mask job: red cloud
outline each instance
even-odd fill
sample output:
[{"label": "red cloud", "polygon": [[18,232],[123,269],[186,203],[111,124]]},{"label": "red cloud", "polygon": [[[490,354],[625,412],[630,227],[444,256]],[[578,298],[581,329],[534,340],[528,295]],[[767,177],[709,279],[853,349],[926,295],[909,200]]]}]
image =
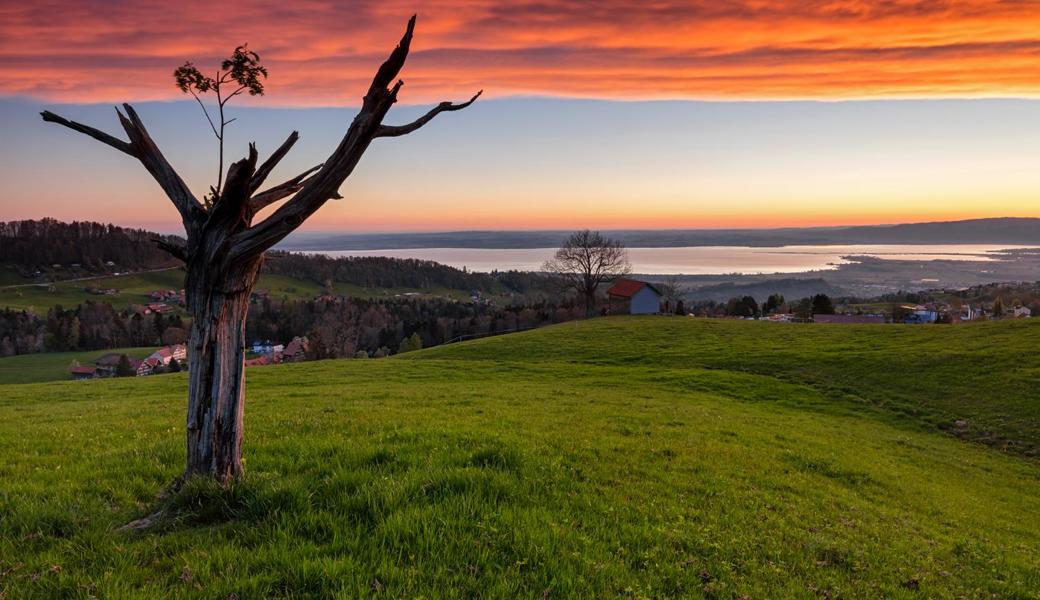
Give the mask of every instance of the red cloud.
[{"label": "red cloud", "polygon": [[355,104],[375,68],[397,40],[409,13],[418,8],[420,23],[406,77],[406,101],[425,101],[464,96],[481,86],[494,95],[531,94],[619,98],[821,98],[982,95],[1036,95],[1040,88],[1040,6],[1029,0],[939,2],[934,0],[683,0],[633,3],[619,0],[574,0],[502,2],[491,0],[440,1],[424,7],[400,0],[358,0],[354,2],[259,0],[246,3],[81,0],[64,2],[41,0],[0,7],[0,94],[32,96],[56,101],[87,102],[177,98],[170,72],[186,59],[213,66],[235,46],[247,40],[271,68],[268,104]]}]

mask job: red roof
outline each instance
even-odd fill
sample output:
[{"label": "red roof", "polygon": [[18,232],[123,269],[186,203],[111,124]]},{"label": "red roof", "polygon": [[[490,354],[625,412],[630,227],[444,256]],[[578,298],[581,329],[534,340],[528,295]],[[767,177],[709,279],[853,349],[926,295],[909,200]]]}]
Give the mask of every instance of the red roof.
[{"label": "red roof", "polygon": [[96,368],[89,366],[74,366],[70,368],[70,373],[75,374],[87,374],[91,375],[96,372]]},{"label": "red roof", "polygon": [[633,297],[635,294],[645,287],[648,287],[657,294],[662,295],[653,285],[647,282],[631,279],[623,278],[616,281],[613,286],[607,290],[607,295],[629,298]]}]

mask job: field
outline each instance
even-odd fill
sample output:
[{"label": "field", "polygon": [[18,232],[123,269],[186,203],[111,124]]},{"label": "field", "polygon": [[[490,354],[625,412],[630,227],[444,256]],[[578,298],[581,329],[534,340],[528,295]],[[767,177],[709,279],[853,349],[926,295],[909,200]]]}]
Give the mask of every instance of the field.
[{"label": "field", "polygon": [[79,361],[82,365],[91,365],[100,357],[109,353],[124,353],[133,358],[145,358],[154,351],[154,347],[130,348],[108,350],[31,354],[0,358],[0,384],[19,384],[71,380],[69,368],[73,360]]},{"label": "field", "polygon": [[[162,501],[155,496],[178,474],[183,458],[184,374],[117,380],[0,386],[0,582],[5,597],[492,597],[501,598],[982,597],[1040,598],[1040,467],[1032,455],[1038,445],[1039,321],[915,327],[790,325],[658,317],[598,319],[416,352],[385,360],[326,361],[249,369],[246,417],[246,479],[225,491],[197,481]],[[159,506],[166,510],[158,525],[142,534],[117,528]]]}]

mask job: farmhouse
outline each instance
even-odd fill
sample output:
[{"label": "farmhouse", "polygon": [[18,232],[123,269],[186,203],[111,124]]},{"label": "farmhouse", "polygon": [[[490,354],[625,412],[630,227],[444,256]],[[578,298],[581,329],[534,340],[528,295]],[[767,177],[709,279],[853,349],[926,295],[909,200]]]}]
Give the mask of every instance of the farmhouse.
[{"label": "farmhouse", "polygon": [[610,314],[655,314],[660,312],[660,303],[662,295],[660,291],[650,283],[633,279],[621,278],[608,289],[609,309]]},{"label": "farmhouse", "polygon": [[96,368],[96,376],[100,377],[113,376],[120,361],[121,354],[117,353],[108,353],[98,358],[95,362]]},{"label": "farmhouse", "polygon": [[96,377],[96,367],[90,366],[74,365],[70,367],[70,373],[74,380],[79,380],[90,379]]},{"label": "farmhouse", "polygon": [[282,356],[282,361],[288,362],[305,360],[309,344],[307,338],[303,336],[297,336],[286,346]]},{"label": "farmhouse", "polygon": [[169,345],[158,349],[149,356],[150,359],[154,358],[157,362],[156,366],[168,366],[172,360],[182,361],[186,360],[186,345],[182,344]]}]

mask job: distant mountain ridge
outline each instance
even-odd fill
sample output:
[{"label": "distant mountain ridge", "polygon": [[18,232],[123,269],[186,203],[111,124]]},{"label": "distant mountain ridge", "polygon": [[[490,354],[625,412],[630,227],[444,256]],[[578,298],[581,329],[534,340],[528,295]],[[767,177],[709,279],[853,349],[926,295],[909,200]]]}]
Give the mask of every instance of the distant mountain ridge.
[{"label": "distant mountain ridge", "polygon": [[[1040,244],[1040,218],[1017,218],[1005,217],[941,222],[932,222],[883,225],[762,229],[609,230],[603,231],[631,247],[736,246],[768,247],[795,245],[903,244],[984,244],[1033,245]],[[314,251],[436,248],[473,248],[512,249],[557,247],[570,231],[553,230],[549,231],[479,231],[351,234],[319,233],[295,233],[277,248],[283,250]]]}]

